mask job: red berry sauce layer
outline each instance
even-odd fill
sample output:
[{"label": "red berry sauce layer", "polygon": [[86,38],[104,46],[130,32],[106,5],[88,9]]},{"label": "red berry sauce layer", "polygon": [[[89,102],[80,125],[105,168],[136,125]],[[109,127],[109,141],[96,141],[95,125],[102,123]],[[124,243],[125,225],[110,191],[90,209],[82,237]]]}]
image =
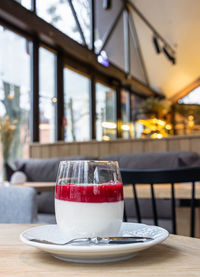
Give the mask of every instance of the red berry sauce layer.
[{"label": "red berry sauce layer", "polygon": [[105,183],[107,184],[90,185],[72,184],[60,185],[56,185],[55,198],[59,200],[70,201],[75,202],[96,203],[113,202],[122,201],[123,199],[123,185],[121,184],[109,184]]}]

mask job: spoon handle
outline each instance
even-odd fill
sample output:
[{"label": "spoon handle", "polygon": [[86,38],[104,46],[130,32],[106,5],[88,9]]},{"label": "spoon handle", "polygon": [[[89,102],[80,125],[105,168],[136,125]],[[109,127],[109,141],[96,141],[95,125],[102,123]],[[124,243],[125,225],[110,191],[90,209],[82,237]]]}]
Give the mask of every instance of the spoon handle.
[{"label": "spoon handle", "polygon": [[65,243],[57,243],[50,241],[37,239],[31,238],[27,238],[28,240],[33,242],[46,244],[53,245],[60,245],[75,244],[84,245],[93,244],[97,245],[104,244],[121,244],[136,243],[140,243],[149,241],[153,240],[153,238],[147,237],[139,237],[135,236],[137,237],[103,237],[85,238],[79,238],[71,240]]}]

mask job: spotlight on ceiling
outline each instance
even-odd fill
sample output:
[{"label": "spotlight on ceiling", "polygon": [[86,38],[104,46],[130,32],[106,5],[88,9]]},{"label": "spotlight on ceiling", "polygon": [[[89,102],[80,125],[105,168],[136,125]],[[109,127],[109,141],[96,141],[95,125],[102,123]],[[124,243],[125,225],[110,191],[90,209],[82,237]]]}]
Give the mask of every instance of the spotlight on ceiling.
[{"label": "spotlight on ceiling", "polygon": [[156,53],[159,54],[161,53],[161,50],[159,44],[158,39],[156,35],[154,35],[153,38],[153,42],[155,49]]},{"label": "spotlight on ceiling", "polygon": [[164,46],[163,49],[163,51],[166,56],[172,63],[173,64],[177,63],[176,62],[175,57],[168,52],[170,51],[168,51],[166,46]]}]

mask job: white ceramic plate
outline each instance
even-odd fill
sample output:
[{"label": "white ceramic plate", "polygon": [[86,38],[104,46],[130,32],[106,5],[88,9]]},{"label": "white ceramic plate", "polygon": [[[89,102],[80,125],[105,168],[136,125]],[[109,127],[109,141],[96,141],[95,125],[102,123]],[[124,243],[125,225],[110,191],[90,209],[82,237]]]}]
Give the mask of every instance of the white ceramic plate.
[{"label": "white ceramic plate", "polygon": [[96,263],[109,262],[123,260],[130,258],[137,254],[137,252],[146,249],[159,243],[163,241],[168,237],[169,233],[164,229],[160,227],[155,226],[151,226],[143,224],[133,223],[123,223],[120,231],[119,236],[146,236],[154,238],[154,240],[146,242],[141,243],[117,245],[91,245],[87,246],[79,245],[67,245],[63,246],[53,245],[49,245],[42,243],[38,243],[29,241],[26,237],[31,237],[31,238],[48,240],[56,243],[62,243],[66,241],[60,232],[57,225],[45,225],[31,228],[21,233],[20,237],[22,241],[26,244],[33,246],[51,254],[53,256],[61,260],[73,262],[92,263]]}]

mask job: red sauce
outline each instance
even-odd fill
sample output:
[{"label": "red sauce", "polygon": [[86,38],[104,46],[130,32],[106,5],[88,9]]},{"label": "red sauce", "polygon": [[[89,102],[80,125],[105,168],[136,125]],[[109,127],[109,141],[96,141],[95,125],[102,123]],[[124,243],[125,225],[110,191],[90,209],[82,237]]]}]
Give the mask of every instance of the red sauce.
[{"label": "red sauce", "polygon": [[56,185],[55,198],[61,200],[77,202],[96,203],[113,202],[122,201],[123,199],[123,185],[121,184],[105,184],[91,185],[71,184],[68,184],[64,185]]}]

